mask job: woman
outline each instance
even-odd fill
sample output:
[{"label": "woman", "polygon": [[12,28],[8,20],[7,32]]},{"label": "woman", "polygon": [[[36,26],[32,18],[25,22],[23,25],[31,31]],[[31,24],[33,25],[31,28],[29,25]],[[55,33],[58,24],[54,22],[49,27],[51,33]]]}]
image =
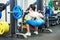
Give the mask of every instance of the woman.
[{"label": "woman", "polygon": [[[26,26],[27,26],[27,33],[24,35],[31,36],[30,28],[29,25],[31,25],[35,27],[35,31],[34,32],[35,34],[38,35],[38,27],[40,24],[44,24],[42,22],[45,22],[41,18],[44,18],[44,16],[41,13],[35,12],[35,6],[32,4],[30,5],[29,13],[28,16],[30,16],[31,17],[31,20],[28,20],[26,21]],[[37,20],[37,19],[41,19],[41,20]],[[42,21],[41,21],[42,20]]]}]

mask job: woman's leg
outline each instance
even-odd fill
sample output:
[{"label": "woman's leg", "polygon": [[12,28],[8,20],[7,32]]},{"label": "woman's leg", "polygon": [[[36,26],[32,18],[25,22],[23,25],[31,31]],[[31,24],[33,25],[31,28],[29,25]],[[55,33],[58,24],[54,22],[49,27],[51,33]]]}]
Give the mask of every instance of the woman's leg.
[{"label": "woman's leg", "polygon": [[38,31],[38,27],[35,27],[35,31],[39,32]]},{"label": "woman's leg", "polygon": [[24,35],[31,36],[30,28],[29,24],[26,24],[27,28],[27,33]]},{"label": "woman's leg", "polygon": [[34,32],[37,36],[38,34],[38,27],[35,27],[35,30]]},{"label": "woman's leg", "polygon": [[29,24],[26,24],[27,28],[27,32],[30,32],[30,29]]}]

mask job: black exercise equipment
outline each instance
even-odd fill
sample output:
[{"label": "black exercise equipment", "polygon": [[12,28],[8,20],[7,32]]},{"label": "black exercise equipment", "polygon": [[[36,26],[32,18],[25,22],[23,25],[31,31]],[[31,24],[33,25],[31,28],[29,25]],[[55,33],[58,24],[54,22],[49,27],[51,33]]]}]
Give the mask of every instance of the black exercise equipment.
[{"label": "black exercise equipment", "polygon": [[[6,4],[2,3],[0,3],[0,19],[2,16],[2,12],[5,8],[6,10],[6,7],[11,3],[8,1],[7,0]],[[6,12],[6,11],[5,10],[5,12]],[[7,15],[7,14],[6,13],[6,15]]]},{"label": "black exercise equipment", "polygon": [[0,11],[3,11],[6,7],[7,6],[3,3],[0,3]]},{"label": "black exercise equipment", "polygon": [[6,10],[6,4],[2,3],[0,3],[0,19],[2,16],[2,12],[5,8]]},{"label": "black exercise equipment", "polygon": [[40,11],[38,10],[43,11],[43,0],[37,0],[36,5],[37,3],[37,11]]},{"label": "black exercise equipment", "polygon": [[2,3],[0,3],[0,11],[4,11],[2,10],[6,9],[6,7],[11,3],[8,1],[7,0],[6,4]]}]

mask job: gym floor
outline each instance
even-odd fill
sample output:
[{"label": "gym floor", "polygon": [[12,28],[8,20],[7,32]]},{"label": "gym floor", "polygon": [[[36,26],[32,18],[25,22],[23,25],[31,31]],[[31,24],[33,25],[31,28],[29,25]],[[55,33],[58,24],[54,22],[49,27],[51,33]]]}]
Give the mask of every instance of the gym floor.
[{"label": "gym floor", "polygon": [[56,25],[58,26],[54,26],[50,28],[53,30],[53,33],[49,33],[45,32],[41,33],[43,32],[39,32],[39,35],[36,35],[32,34],[32,36],[27,38],[28,39],[22,38],[22,36],[17,37],[19,38],[13,37],[9,37],[3,36],[5,37],[0,37],[0,40],[60,40],[60,25]]}]

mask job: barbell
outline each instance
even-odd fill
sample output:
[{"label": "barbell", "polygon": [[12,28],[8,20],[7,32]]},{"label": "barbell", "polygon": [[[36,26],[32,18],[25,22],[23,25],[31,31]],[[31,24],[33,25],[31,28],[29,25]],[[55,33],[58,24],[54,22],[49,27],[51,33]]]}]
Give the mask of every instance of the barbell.
[{"label": "barbell", "polygon": [[12,14],[15,19],[19,19],[22,18],[23,14],[23,11],[21,7],[17,5],[15,6],[14,6],[12,11],[11,11],[7,13],[12,13]]}]

